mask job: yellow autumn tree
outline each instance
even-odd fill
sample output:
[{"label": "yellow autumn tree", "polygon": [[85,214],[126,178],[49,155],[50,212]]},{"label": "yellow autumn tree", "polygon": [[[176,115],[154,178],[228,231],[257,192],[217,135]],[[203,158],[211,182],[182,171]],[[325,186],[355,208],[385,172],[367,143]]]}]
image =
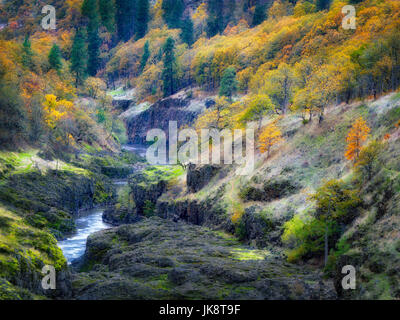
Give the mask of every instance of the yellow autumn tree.
[{"label": "yellow autumn tree", "polygon": [[367,125],[365,120],[360,116],[354,123],[348,135],[346,140],[348,144],[347,149],[345,153],[345,157],[349,160],[357,160],[361,151],[363,142],[367,139],[370,129]]},{"label": "yellow autumn tree", "polygon": [[73,108],[74,104],[70,101],[66,100],[57,100],[57,97],[53,94],[49,94],[45,96],[45,100],[43,104],[43,109],[45,113],[44,117],[46,123],[51,129],[55,129],[60,120],[67,116],[69,112],[71,112]]},{"label": "yellow autumn tree", "polygon": [[261,154],[267,152],[267,158],[269,158],[270,154],[271,148],[278,143],[283,141],[282,134],[280,130],[277,126],[275,121],[272,123],[264,128],[259,137],[259,142]]},{"label": "yellow autumn tree", "polygon": [[226,97],[220,97],[215,100],[215,106],[211,108],[206,111],[197,119],[195,127],[198,132],[202,129],[209,129],[213,128],[218,129],[223,129],[228,126],[229,120],[231,120],[226,117],[229,115],[229,103]]}]

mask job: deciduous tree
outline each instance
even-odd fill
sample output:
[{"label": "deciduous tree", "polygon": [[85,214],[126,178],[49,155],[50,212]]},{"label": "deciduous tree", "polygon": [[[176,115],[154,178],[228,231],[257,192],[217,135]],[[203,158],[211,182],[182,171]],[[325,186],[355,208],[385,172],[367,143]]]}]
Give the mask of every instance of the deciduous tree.
[{"label": "deciduous tree", "polygon": [[264,128],[259,137],[259,142],[261,154],[267,152],[267,158],[269,158],[271,149],[272,147],[273,146],[283,141],[282,135],[280,129],[277,127],[276,122],[274,122]]},{"label": "deciduous tree", "polygon": [[363,142],[367,139],[370,129],[367,125],[366,121],[361,117],[355,121],[348,135],[346,140],[348,144],[347,149],[345,153],[345,157],[349,160],[358,160],[362,146]]}]

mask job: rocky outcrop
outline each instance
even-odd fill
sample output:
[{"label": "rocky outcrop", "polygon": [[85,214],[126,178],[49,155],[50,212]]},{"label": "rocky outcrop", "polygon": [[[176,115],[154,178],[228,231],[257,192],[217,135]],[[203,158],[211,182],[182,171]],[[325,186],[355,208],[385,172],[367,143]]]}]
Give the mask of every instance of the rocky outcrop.
[{"label": "rocky outcrop", "polygon": [[241,198],[246,201],[260,201],[269,202],[278,199],[284,198],[293,194],[299,191],[301,187],[297,181],[293,179],[275,177],[267,181],[260,187],[249,184],[241,189],[240,194]]},{"label": "rocky outcrop", "polygon": [[75,298],[80,299],[336,299],[332,282],[324,281],[313,269],[288,264],[266,251],[252,249],[241,245],[231,236],[205,228],[184,223],[176,223],[172,221],[153,217],[131,225],[127,225],[99,232],[89,237],[85,259],[85,268],[91,272],[82,272],[74,275],[73,285]]},{"label": "rocky outcrop", "polygon": [[194,193],[200,190],[209,183],[212,178],[221,170],[221,166],[213,165],[209,165],[197,166],[193,164],[189,164],[187,174],[187,180],[186,184],[190,192]]},{"label": "rocky outcrop", "polygon": [[202,107],[192,107],[191,99],[183,92],[161,100],[157,102],[144,111],[125,120],[126,122],[127,131],[130,143],[141,144],[145,144],[146,140],[147,132],[152,129],[162,129],[166,134],[168,140],[169,122],[172,121],[176,121],[179,129],[182,125],[190,125],[202,109]]},{"label": "rocky outcrop", "polygon": [[0,188],[0,199],[27,210],[42,211],[48,212],[53,207],[73,214],[77,213],[81,209],[88,209],[101,202],[109,197],[110,202],[113,196],[113,189],[111,182],[104,177],[88,176],[65,171],[57,171],[53,170],[45,174],[38,172],[31,172],[24,174],[16,174],[10,177],[6,184]]}]

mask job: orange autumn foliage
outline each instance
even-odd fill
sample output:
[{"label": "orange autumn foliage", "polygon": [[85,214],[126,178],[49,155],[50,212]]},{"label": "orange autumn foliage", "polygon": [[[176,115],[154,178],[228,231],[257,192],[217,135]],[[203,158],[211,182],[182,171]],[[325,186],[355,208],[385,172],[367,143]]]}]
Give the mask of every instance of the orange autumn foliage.
[{"label": "orange autumn foliage", "polygon": [[359,156],[362,146],[363,142],[367,139],[370,129],[367,125],[365,120],[361,117],[355,121],[348,135],[346,140],[348,144],[347,149],[345,153],[345,157],[349,160],[356,160]]},{"label": "orange autumn foliage", "polygon": [[260,150],[262,154],[263,153],[267,152],[267,158],[269,157],[271,149],[271,147],[278,143],[283,141],[282,135],[280,129],[276,126],[276,122],[273,122],[273,123],[264,128],[259,137]]}]

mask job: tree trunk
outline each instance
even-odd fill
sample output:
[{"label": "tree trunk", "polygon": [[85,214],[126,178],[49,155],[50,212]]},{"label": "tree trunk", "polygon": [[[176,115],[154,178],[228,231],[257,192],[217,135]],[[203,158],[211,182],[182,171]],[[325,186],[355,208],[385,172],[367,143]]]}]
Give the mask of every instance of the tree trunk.
[{"label": "tree trunk", "polygon": [[324,258],[324,263],[325,267],[327,266],[328,258],[328,223],[326,224],[325,233],[325,248],[324,253],[325,251]]}]

